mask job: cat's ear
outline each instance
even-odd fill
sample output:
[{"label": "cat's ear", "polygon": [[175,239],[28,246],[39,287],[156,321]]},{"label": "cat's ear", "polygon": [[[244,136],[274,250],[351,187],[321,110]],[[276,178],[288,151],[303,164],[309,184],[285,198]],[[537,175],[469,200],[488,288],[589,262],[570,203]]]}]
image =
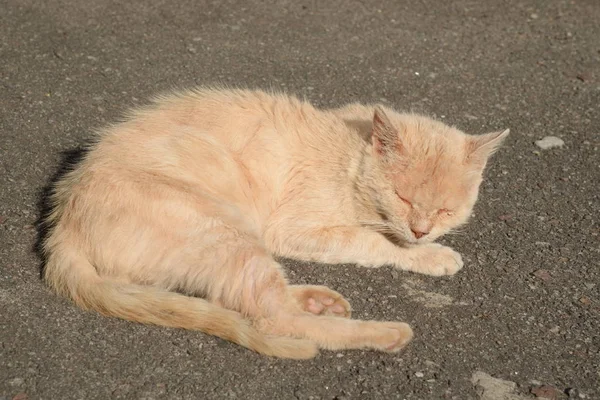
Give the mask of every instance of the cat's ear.
[{"label": "cat's ear", "polygon": [[402,144],[399,137],[398,129],[391,122],[382,107],[377,106],[374,111],[371,134],[374,153],[380,156],[388,155],[402,148]]},{"label": "cat's ear", "polygon": [[466,144],[466,157],[465,162],[477,168],[482,170],[484,169],[489,158],[500,146],[509,133],[509,129],[502,131],[494,132],[482,135],[474,136],[469,137]]}]

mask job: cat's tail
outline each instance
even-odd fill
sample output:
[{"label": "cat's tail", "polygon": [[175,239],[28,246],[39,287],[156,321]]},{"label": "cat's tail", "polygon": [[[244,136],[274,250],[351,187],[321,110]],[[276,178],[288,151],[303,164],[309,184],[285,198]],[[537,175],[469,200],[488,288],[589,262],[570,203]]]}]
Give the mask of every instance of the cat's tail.
[{"label": "cat's tail", "polygon": [[76,304],[85,309],[95,310],[105,315],[143,323],[201,331],[238,344],[262,354],[284,358],[305,359],[314,357],[318,351],[316,344],[307,340],[286,337],[265,335],[256,330],[241,314],[215,305],[205,300],[147,286],[120,283],[103,278],[98,275],[93,265],[81,255],[59,255],[55,253],[49,256],[44,271],[44,277],[48,284],[59,293],[73,299]]}]

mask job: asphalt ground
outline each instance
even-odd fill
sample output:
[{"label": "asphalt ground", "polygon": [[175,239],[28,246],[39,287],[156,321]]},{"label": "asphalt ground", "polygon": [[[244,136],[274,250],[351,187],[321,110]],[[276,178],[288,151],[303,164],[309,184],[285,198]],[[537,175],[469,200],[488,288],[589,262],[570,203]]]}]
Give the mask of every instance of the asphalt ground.
[{"label": "asphalt ground", "polygon": [[[280,1],[0,0],[0,399],[507,399],[543,396],[600,399],[600,255],[599,247],[600,179],[600,0],[472,0]],[[282,259],[292,282],[326,284],[346,295],[359,318],[401,320],[412,324],[417,337],[405,351],[394,355],[364,351],[324,352],[311,362],[269,359],[222,340],[196,332],[140,325],[84,312],[50,292],[40,279],[40,258],[34,247],[40,235],[36,222],[43,211],[45,188],[63,165],[88,139],[92,130],[115,120],[128,107],[141,104],[158,91],[212,84],[276,89],[303,96],[325,108],[355,101],[378,102],[432,115],[471,133],[511,128],[511,136],[490,165],[473,220],[462,233],[442,240],[462,252],[467,266],[452,278],[434,278],[387,269],[362,269],[351,265],[327,266]],[[546,136],[559,137],[565,145],[543,151],[534,142]]]}]

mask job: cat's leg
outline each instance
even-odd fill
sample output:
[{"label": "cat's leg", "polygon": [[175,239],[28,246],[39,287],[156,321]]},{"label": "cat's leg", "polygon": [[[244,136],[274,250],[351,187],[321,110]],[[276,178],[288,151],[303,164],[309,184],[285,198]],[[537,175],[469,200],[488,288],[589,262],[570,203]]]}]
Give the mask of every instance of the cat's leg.
[{"label": "cat's leg", "polygon": [[[193,249],[198,251],[195,256],[188,248],[186,260],[182,265],[188,266],[185,272],[182,268],[178,271],[184,279],[179,279],[178,286],[186,292],[203,292],[208,299],[228,308],[239,312],[254,323],[257,328],[266,334],[291,336],[310,340],[327,349],[355,349],[368,348],[386,351],[396,351],[405,346],[412,337],[412,330],[407,324],[396,322],[362,321],[327,315],[315,315],[310,309],[317,300],[323,304],[329,303],[328,297],[335,299],[328,312],[334,312],[340,304],[342,313],[346,312],[347,303],[335,292],[319,286],[289,286],[278,263],[272,258],[258,240],[233,228],[219,226],[203,232]],[[308,299],[301,307],[297,298],[316,299],[313,305]]]},{"label": "cat's leg", "polygon": [[[122,224],[121,237],[130,237],[136,240],[116,240],[102,245],[111,246],[110,254],[115,256],[104,265],[130,266],[119,270],[119,278],[137,284],[159,287],[167,290],[202,296],[226,309],[237,311],[263,334],[304,338],[328,349],[367,348],[389,351],[399,350],[412,338],[412,331],[407,324],[395,322],[361,321],[325,315],[316,315],[303,309],[289,287],[280,266],[273,258],[258,235],[252,221],[232,207],[221,207],[211,202],[203,205],[199,197],[192,203],[174,200],[172,195],[169,202],[156,200],[153,204],[153,219],[130,217],[127,224]],[[115,270],[106,269],[102,274],[109,275]],[[220,217],[213,216],[218,210]],[[225,329],[237,329],[230,326]]]},{"label": "cat's leg", "polygon": [[263,328],[267,333],[281,335],[289,335],[310,340],[316,343],[321,348],[331,350],[354,349],[372,349],[389,352],[397,352],[407,345],[413,337],[413,332],[409,325],[399,322],[366,321],[327,316],[316,316],[309,313],[291,315],[284,315],[274,321],[267,321]]},{"label": "cat's leg", "polygon": [[[349,306],[341,297],[324,309],[329,315],[325,314],[316,315],[324,303],[328,303],[337,293],[323,287],[299,286],[288,286],[282,285],[270,285],[268,290],[262,294],[267,301],[261,302],[264,308],[253,318],[258,328],[268,334],[287,335],[307,339],[317,343],[319,347],[332,350],[369,348],[384,351],[395,352],[404,347],[413,337],[412,329],[406,323],[352,320],[331,315],[346,311]],[[271,268],[279,270],[274,260],[263,259],[261,263],[271,264]],[[298,303],[298,298],[308,298],[302,307]],[[310,298],[317,299],[315,303],[311,303]],[[291,296],[294,300],[292,305],[289,301]],[[304,311],[306,306],[310,312]],[[339,306],[339,312],[335,309]]]},{"label": "cat's leg", "polygon": [[287,288],[303,310],[310,312],[316,315],[326,315],[349,318],[351,315],[351,307],[347,300],[339,293],[325,286],[305,285],[291,285]]},{"label": "cat's leg", "polygon": [[284,231],[277,235],[272,235],[267,231],[265,238],[267,245],[274,253],[287,257],[334,264],[351,263],[369,267],[377,267],[390,264],[398,269],[437,276],[444,275],[452,275],[462,268],[463,262],[460,254],[447,247],[438,244],[410,245],[405,247],[397,246],[382,235],[366,228],[358,227],[325,227],[309,229],[299,229],[292,226],[287,226]]}]

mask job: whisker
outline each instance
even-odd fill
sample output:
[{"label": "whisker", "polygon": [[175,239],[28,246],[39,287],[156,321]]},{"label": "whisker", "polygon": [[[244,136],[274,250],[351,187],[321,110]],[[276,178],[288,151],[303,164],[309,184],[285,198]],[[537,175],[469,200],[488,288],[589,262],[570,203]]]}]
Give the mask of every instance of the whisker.
[{"label": "whisker", "polygon": [[445,236],[450,235],[460,235],[465,234],[465,229],[450,229],[445,235]]},{"label": "whisker", "polygon": [[391,225],[387,223],[381,221],[377,221],[367,220],[365,221],[359,221],[360,224],[364,226],[368,227],[378,232],[383,233],[388,233],[392,234],[396,232],[395,231]]}]

